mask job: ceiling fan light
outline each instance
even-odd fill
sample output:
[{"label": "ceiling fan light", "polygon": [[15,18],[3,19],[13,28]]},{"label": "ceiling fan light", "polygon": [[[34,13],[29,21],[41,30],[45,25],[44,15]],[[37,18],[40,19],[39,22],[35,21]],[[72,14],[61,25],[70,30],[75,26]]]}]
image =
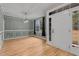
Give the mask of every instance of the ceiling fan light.
[{"label": "ceiling fan light", "polygon": [[25,19],[24,23],[28,23],[30,21],[26,20]]}]

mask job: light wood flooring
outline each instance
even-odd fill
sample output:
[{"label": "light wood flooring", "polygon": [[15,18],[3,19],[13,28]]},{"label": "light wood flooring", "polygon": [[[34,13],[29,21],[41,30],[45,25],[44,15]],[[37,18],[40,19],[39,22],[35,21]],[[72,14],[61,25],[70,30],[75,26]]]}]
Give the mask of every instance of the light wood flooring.
[{"label": "light wood flooring", "polygon": [[28,38],[23,38],[8,40],[4,41],[4,44],[2,49],[0,49],[0,55],[3,56],[71,56],[74,55],[70,53],[54,47],[52,47],[46,43],[46,41],[42,39],[33,37],[26,37]]},{"label": "light wood flooring", "polygon": [[72,34],[73,38],[73,43],[79,45],[79,30],[73,30]]}]

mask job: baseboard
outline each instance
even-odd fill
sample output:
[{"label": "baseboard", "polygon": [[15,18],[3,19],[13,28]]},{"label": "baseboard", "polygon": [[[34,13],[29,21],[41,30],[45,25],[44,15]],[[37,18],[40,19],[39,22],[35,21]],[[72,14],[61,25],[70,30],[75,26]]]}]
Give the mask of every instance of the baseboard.
[{"label": "baseboard", "polygon": [[41,36],[31,35],[27,35],[29,36],[23,36],[12,38],[8,38],[3,40],[9,40],[14,39],[25,38],[34,37],[39,38],[45,40],[46,40],[46,38]]},{"label": "baseboard", "polygon": [[42,36],[38,36],[34,35],[32,36],[38,38],[45,40],[46,40],[46,38]]},{"label": "baseboard", "polygon": [[3,41],[0,41],[0,50],[3,46]]},{"label": "baseboard", "polygon": [[16,39],[23,38],[27,38],[31,36],[29,35],[27,36],[23,36],[12,38],[3,39],[6,40]]}]

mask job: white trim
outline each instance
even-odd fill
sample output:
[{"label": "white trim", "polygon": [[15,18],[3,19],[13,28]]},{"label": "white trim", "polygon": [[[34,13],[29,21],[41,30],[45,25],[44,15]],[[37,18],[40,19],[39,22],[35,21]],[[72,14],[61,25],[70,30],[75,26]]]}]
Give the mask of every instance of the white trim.
[{"label": "white trim", "polygon": [[55,10],[65,6],[71,4],[69,3],[65,3],[63,4],[62,4],[52,9],[47,11],[48,13]]},{"label": "white trim", "polygon": [[77,48],[79,48],[79,45],[73,44],[71,45]]},{"label": "white trim", "polygon": [[46,37],[34,35],[32,36],[38,38],[42,39],[47,40]]},{"label": "white trim", "polygon": [[25,36],[21,36],[13,38],[8,38],[4,40],[16,39],[28,37],[34,37],[46,40],[46,38],[41,36],[29,35]]}]

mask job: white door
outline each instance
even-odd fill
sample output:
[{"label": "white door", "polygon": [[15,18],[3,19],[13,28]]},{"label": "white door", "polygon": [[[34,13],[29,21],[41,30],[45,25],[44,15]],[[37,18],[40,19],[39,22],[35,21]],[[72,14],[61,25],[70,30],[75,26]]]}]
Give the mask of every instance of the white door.
[{"label": "white door", "polygon": [[54,43],[55,41],[55,35],[56,37],[55,30],[55,24],[56,14],[54,14],[51,18],[51,39],[52,41],[50,42]]},{"label": "white door", "polygon": [[40,36],[40,20],[36,20],[35,31],[36,29],[36,35]]},{"label": "white door", "polygon": [[70,49],[72,45],[71,46],[72,42],[72,32],[71,34],[72,26],[72,21],[71,16],[68,11],[62,11],[64,12],[60,12],[56,14],[52,15],[52,36],[51,36],[52,38],[52,42],[54,45],[55,46],[62,49],[67,50],[69,50]]}]

